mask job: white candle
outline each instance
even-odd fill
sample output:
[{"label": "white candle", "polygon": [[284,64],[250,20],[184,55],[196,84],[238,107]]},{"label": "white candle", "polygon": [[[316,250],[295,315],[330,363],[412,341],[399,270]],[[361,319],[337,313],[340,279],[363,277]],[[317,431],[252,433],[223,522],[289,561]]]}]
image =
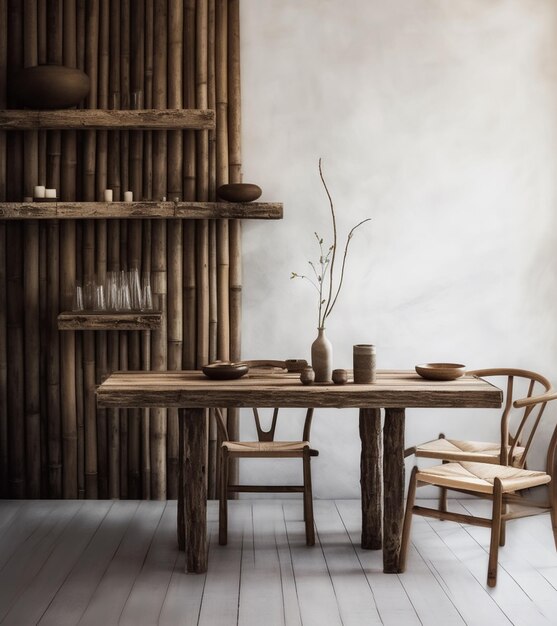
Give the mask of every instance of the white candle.
[{"label": "white candle", "polygon": [[45,186],[39,185],[35,186],[34,187],[34,194],[33,194],[35,198],[44,198],[45,196]]},{"label": "white candle", "polygon": [[131,191],[125,191],[124,194],[124,201],[127,202],[132,202],[133,200],[133,192]]},{"label": "white candle", "polygon": [[104,190],[104,201],[107,202],[112,202],[113,200],[113,190],[111,189],[108,189]]},{"label": "white candle", "polygon": [[50,198],[56,198],[56,189],[46,189],[45,192],[45,196],[43,197]]}]

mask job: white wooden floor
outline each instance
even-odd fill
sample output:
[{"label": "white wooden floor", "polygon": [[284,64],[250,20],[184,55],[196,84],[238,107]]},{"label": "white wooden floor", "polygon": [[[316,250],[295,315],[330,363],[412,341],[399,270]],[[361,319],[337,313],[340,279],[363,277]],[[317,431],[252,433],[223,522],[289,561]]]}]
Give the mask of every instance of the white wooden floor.
[{"label": "white wooden floor", "polygon": [[[243,501],[231,502],[229,546],[220,548],[216,540],[216,507],[211,503],[209,513],[210,542],[209,569],[207,575],[187,575],[183,573],[184,557],[176,551],[175,529],[176,503],[113,501],[0,501],[0,623],[7,624],[62,626],[68,624],[107,626],[114,624],[223,626],[233,624],[265,626],[284,625],[309,626],[390,624],[394,626],[471,624],[484,625],[515,624],[520,625],[557,624],[557,560],[547,515],[513,521],[508,525],[507,546],[500,551],[499,582],[493,591],[485,586],[489,530],[415,517],[408,571],[402,575],[384,575],[381,570],[381,554],[359,549],[359,501],[315,501],[318,542],[314,548],[305,547],[301,501]],[[483,514],[488,503],[467,500],[451,502],[452,509]]]}]

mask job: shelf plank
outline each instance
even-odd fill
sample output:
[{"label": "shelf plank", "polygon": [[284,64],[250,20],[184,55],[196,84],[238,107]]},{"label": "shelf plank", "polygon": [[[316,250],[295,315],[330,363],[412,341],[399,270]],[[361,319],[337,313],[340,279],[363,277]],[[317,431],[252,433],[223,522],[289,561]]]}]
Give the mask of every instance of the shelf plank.
[{"label": "shelf plank", "polygon": [[133,219],[173,218],[186,219],[283,219],[283,203],[263,203],[259,202],[245,203],[213,202],[143,202],[42,202],[20,203],[0,202],[0,219],[10,220],[19,219]]},{"label": "shelf plank", "polygon": [[215,129],[215,115],[213,110],[199,109],[176,109],[158,110],[154,109],[130,110],[82,109],[48,110],[21,110],[9,109],[0,111],[0,130],[29,130],[38,129],[67,130],[71,129],[84,130],[128,129],[137,130],[202,129]]},{"label": "shelf plank", "polygon": [[125,312],[94,312],[81,311],[77,312],[63,312],[58,315],[58,330],[152,330],[160,327],[162,319],[162,313],[159,311],[153,311],[145,312],[141,311]]},{"label": "shelf plank", "polygon": [[204,203],[196,202],[178,202],[175,206],[175,217],[186,219],[210,219],[214,218],[221,219],[282,219],[283,215],[283,207],[282,203],[272,203],[258,202],[242,203],[220,202],[208,202]]}]

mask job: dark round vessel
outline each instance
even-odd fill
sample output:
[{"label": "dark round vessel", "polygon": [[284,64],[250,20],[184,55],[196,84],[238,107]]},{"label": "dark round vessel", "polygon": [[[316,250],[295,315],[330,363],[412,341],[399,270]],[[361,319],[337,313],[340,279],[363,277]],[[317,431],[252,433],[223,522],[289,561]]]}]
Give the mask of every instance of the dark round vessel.
[{"label": "dark round vessel", "polygon": [[255,201],[261,196],[262,192],[261,188],[257,185],[248,183],[234,183],[222,185],[218,188],[217,193],[220,198],[227,201],[241,203]]},{"label": "dark round vessel", "polygon": [[12,93],[19,106],[35,109],[62,109],[76,106],[88,95],[90,88],[90,81],[88,76],[81,70],[58,65],[39,65],[22,69],[11,81]]}]

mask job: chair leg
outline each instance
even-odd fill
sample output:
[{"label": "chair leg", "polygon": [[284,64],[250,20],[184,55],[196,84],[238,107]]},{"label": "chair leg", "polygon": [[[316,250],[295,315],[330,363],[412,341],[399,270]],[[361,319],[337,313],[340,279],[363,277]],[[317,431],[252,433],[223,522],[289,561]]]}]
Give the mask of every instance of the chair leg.
[{"label": "chair leg", "polygon": [[220,490],[219,503],[219,545],[227,545],[228,508],[227,506],[228,490],[228,479],[229,457],[228,452],[222,448],[221,455]]},{"label": "chair leg", "polygon": [[399,572],[402,573],[406,570],[406,565],[412,519],[412,513],[414,504],[417,485],[417,479],[416,477],[418,469],[416,465],[412,471],[409,486],[404,520],[401,540],[401,544],[399,560]]},{"label": "chair leg", "polygon": [[315,543],[315,536],[313,510],[312,488],[311,473],[311,459],[308,448],[304,449],[303,464],[304,494],[304,515],[306,535],[306,544],[312,547]]},{"label": "chair leg", "polygon": [[[506,540],[506,520],[501,520],[501,527],[499,541],[499,546],[501,547],[505,546]],[[502,503],[502,513],[503,515],[507,513],[507,504]]]},{"label": "chair leg", "polygon": [[[443,487],[440,487],[438,507],[440,512],[447,512],[447,489]],[[445,439],[445,435],[441,432],[438,436],[439,439]],[[442,463],[445,464],[449,461],[443,460]]]},{"label": "chair leg", "polygon": [[555,487],[552,480],[549,486],[550,512],[553,533],[555,546],[557,551],[557,495],[555,492]]},{"label": "chair leg", "polygon": [[502,484],[499,478],[495,478],[493,496],[493,506],[491,530],[490,550],[489,555],[487,583],[488,587],[495,587],[497,579],[498,555],[498,551],[501,532],[501,518],[503,505],[502,502]]}]

